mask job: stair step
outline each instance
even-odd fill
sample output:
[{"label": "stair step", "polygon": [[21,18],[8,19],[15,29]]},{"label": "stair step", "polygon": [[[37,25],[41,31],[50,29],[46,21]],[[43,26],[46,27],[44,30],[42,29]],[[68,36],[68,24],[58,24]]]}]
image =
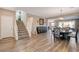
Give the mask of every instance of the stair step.
[{"label": "stair step", "polygon": [[26,36],[29,35],[25,33],[25,34],[20,33],[19,35],[18,33],[19,36],[26,35]]},{"label": "stair step", "polygon": [[28,32],[25,30],[18,30],[18,32]]},{"label": "stair step", "polygon": [[22,38],[20,39],[19,37],[19,40],[23,40],[24,39],[28,40],[30,38]]},{"label": "stair step", "polygon": [[21,33],[17,35],[20,35],[18,36],[27,35],[25,36],[29,35],[25,33]]},{"label": "stair step", "polygon": [[22,33],[26,34],[24,33],[29,34],[26,32],[18,32],[20,34],[24,34]]},{"label": "stair step", "polygon": [[27,37],[18,37],[21,38],[29,38],[29,36],[25,36]]},{"label": "stair step", "polygon": [[18,27],[20,29],[25,29],[25,27],[20,27],[22,26]]},{"label": "stair step", "polygon": [[24,31],[25,30],[26,32],[26,29],[20,28],[17,29],[20,30]]},{"label": "stair step", "polygon": [[18,28],[18,30],[26,30],[26,28]]},{"label": "stair step", "polygon": [[28,36],[23,37],[21,36],[18,38],[28,38]]},{"label": "stair step", "polygon": [[17,36],[20,37],[27,37],[29,35],[19,35],[21,36]]}]

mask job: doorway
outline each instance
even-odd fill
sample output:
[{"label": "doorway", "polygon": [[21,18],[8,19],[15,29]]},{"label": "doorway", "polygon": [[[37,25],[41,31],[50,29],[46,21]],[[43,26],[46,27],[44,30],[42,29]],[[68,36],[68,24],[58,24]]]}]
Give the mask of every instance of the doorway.
[{"label": "doorway", "polygon": [[25,13],[21,10],[17,10],[16,13],[16,20],[21,21],[23,20],[23,13]]}]

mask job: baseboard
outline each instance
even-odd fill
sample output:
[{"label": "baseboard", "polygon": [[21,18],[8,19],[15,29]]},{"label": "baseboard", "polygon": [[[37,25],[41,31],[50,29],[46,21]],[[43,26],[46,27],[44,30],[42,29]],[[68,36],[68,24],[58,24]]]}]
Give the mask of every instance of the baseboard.
[{"label": "baseboard", "polygon": [[12,38],[16,40],[15,37],[6,37],[4,38],[0,38],[1,39],[3,39]]}]

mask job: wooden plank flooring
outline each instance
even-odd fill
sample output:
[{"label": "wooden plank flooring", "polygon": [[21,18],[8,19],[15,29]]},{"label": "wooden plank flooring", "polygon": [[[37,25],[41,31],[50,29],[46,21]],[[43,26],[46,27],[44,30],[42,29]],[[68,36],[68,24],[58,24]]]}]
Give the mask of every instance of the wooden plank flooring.
[{"label": "wooden plank flooring", "polygon": [[69,42],[65,40],[57,40],[55,43],[53,38],[50,39],[50,37],[49,39],[46,33],[43,34],[40,34],[31,38],[32,39],[27,39],[17,40],[17,41],[13,38],[10,37],[5,39],[1,39],[0,42],[0,52],[75,52],[79,51],[79,44],[77,44],[73,41],[74,39],[69,41]]}]

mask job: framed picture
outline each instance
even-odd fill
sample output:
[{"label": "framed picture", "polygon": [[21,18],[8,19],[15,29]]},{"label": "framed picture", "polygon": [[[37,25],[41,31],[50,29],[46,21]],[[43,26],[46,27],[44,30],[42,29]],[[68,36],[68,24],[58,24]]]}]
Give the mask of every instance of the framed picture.
[{"label": "framed picture", "polygon": [[40,18],[39,21],[39,25],[44,25],[44,19]]}]

